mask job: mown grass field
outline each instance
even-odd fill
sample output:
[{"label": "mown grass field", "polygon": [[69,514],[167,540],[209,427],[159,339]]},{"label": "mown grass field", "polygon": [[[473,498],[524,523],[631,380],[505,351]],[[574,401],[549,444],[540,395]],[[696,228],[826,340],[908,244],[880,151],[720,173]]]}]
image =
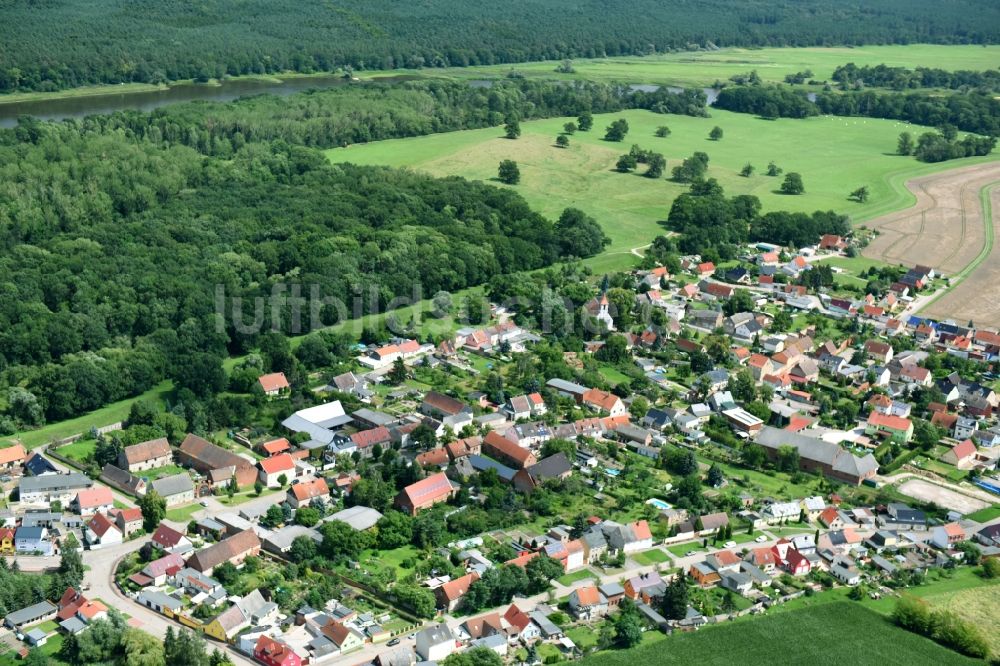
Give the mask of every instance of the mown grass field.
[{"label": "mown grass field", "polygon": [[982,523],[990,521],[996,518],[1000,517],[1000,505],[993,505],[993,506],[982,509],[966,516],[966,519]]},{"label": "mown grass field", "polygon": [[62,439],[78,433],[85,433],[92,427],[101,427],[121,421],[127,417],[133,403],[138,400],[145,400],[161,406],[165,397],[172,388],[172,383],[168,379],[135,398],[131,398],[116,402],[82,416],[48,425],[35,430],[18,433],[0,441],[21,441],[27,449],[33,449],[55,440]]},{"label": "mown grass field", "polygon": [[[919,134],[924,129],[893,120],[832,117],[767,121],[750,115],[711,110],[711,118],[695,118],[636,110],[596,116],[593,131],[573,135],[566,150],[553,145],[567,118],[523,122],[521,139],[504,139],[502,128],[488,128],[357,145],[326,151],[330,161],[414,168],[437,176],[454,175],[495,182],[497,166],[502,159],[515,159],[521,171],[521,183],[514,187],[535,209],[553,219],[566,207],[575,206],[597,218],[613,241],[603,256],[590,261],[599,270],[628,259],[631,249],[645,245],[661,232],[673,198],[687,189],[686,185],[614,171],[617,158],[634,144],[666,155],[667,172],[697,150],[710,155],[709,176],[717,178],[729,194],[752,194],[760,197],[765,210],[837,210],[859,221],[912,204],[916,200],[904,187],[905,180],[919,175],[963,166],[992,158],[973,158],[929,165],[893,154],[899,132],[906,130]],[[777,192],[782,178],[763,175],[770,160],[786,171],[802,173],[806,194],[788,197]],[[615,118],[626,118],[631,129],[623,143],[603,142],[604,128]],[[872,192],[867,204],[849,202],[847,194],[864,184]],[[750,178],[740,177],[739,170],[749,161],[758,171]],[[710,141],[707,135],[716,124],[725,132],[721,141]],[[653,131],[662,124],[671,127],[671,137],[656,138]]]},{"label": "mown grass field", "polygon": [[638,664],[695,664],[728,666],[732,664],[783,663],[840,666],[844,664],[907,664],[911,666],[965,664],[977,663],[919,636],[898,628],[879,615],[856,604],[841,602],[781,614],[702,629],[696,632],[669,637],[663,642],[624,651],[602,653],[582,660],[584,666],[612,666]]},{"label": "mown grass field", "polygon": [[363,73],[358,75],[365,77],[404,73],[474,79],[501,76],[513,69],[529,77],[618,81],[630,83],[652,83],[685,86],[709,86],[718,80],[726,81],[731,76],[756,70],[764,81],[782,82],[785,75],[811,69],[816,80],[829,80],[836,67],[852,62],[860,66],[884,64],[912,68],[923,66],[954,70],[968,69],[983,70],[995,68],[1000,59],[1000,46],[942,45],[917,45],[810,48],[723,49],[716,51],[674,53],[641,57],[578,59],[573,61],[574,74],[560,74],[553,71],[559,63],[551,61],[436,70],[400,70]]}]

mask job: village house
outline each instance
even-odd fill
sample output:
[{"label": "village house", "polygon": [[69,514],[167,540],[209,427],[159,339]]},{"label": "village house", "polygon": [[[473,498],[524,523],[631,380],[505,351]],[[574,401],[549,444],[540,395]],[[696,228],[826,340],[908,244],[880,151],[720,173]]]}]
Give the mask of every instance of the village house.
[{"label": "village house", "polygon": [[84,538],[91,550],[94,550],[116,544],[122,543],[123,539],[122,533],[111,519],[106,515],[102,513],[96,513],[87,524],[84,533]]},{"label": "village house", "polygon": [[282,478],[286,484],[296,477],[296,472],[295,461],[287,452],[259,460],[257,464],[259,469],[258,476],[259,480],[268,488],[283,487]]},{"label": "village house", "polygon": [[257,471],[250,461],[192,434],[188,434],[183,441],[178,452],[178,459],[181,464],[190,467],[198,472],[207,476],[213,483],[222,485],[234,476],[238,486],[243,487],[252,485],[257,477]]},{"label": "village house", "polygon": [[171,448],[166,438],[160,438],[125,447],[118,455],[118,467],[131,472],[138,472],[153,469],[171,464],[173,460]]},{"label": "village house", "polygon": [[257,556],[261,548],[261,543],[257,535],[251,530],[245,530],[194,553],[187,563],[190,568],[209,576],[217,565],[228,562],[238,567],[242,565],[246,558],[250,556]]},{"label": "village house", "polygon": [[395,502],[397,507],[404,512],[412,516],[417,514],[421,510],[451,499],[458,490],[443,472],[439,472],[405,487],[396,498]]},{"label": "village house", "polygon": [[290,486],[286,494],[286,502],[294,509],[307,505],[315,499],[320,498],[328,498],[330,494],[330,490],[324,478],[320,477],[307,481],[301,481]]},{"label": "village house", "polygon": [[105,512],[111,509],[114,504],[114,498],[112,492],[107,486],[96,486],[79,492],[72,502],[71,509],[75,512],[84,516],[88,516],[98,512]]},{"label": "village house", "polygon": [[174,506],[195,500],[195,490],[193,482],[189,474],[183,472],[177,474],[165,477],[152,481],[151,486],[162,497],[166,500],[167,506]]}]

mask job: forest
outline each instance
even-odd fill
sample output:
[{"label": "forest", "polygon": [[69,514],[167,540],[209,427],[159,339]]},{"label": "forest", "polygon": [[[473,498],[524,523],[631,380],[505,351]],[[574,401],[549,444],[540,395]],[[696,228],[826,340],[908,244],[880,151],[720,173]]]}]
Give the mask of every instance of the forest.
[{"label": "forest", "polygon": [[274,0],[206,0],[196,3],[163,2],[159,0],[54,0],[46,1],[0,0],[4,20],[0,27],[0,91],[50,91],[97,83],[160,82],[293,71],[307,73],[335,71],[339,68],[382,69],[458,66],[627,55],[730,46],[797,46],[912,43],[995,43],[1000,41],[1000,6],[978,0],[861,0],[850,4],[822,0],[635,0],[619,11],[609,11],[604,0],[514,0],[506,3],[442,0],[413,4],[384,0],[344,0],[335,4],[311,0],[286,1]]},{"label": "forest", "polygon": [[631,91],[627,86],[585,82],[568,85],[558,82],[506,78],[486,87],[469,86],[466,82],[435,80],[391,84],[371,83],[312,91],[286,97],[262,95],[225,103],[197,102],[167,106],[150,113],[131,111],[89,117],[82,121],[84,130],[94,129],[103,132],[119,129],[161,145],[184,144],[208,155],[226,156],[249,142],[280,140],[291,145],[329,148],[380,140],[502,125],[508,117],[523,120],[561,116],[576,116],[583,112],[602,113],[638,108],[659,112],[706,116],[706,97],[702,90],[686,90],[678,94],[662,89],[656,92]]},{"label": "forest", "polygon": [[[608,241],[591,218],[580,219],[575,227],[560,226],[532,211],[516,192],[458,178],[440,179],[382,168],[329,164],[318,151],[280,141],[246,143],[219,157],[201,155],[195,148],[141,139],[126,128],[31,122],[0,133],[0,367],[5,385],[27,387],[15,406],[15,418],[26,425],[66,418],[142,392],[167,377],[203,396],[223,389],[222,357],[256,347],[259,332],[272,325],[271,309],[266,307],[260,327],[242,334],[228,317],[223,332],[216,329],[214,290],[247,300],[268,295],[277,283],[296,283],[350,303],[355,293],[374,291],[364,302],[364,311],[383,310],[392,297],[412,296],[418,285],[426,297],[440,290],[454,291],[485,282],[494,275],[544,267],[572,252],[589,256],[601,251]],[[331,305],[319,312],[322,324],[333,324],[342,314]],[[286,327],[291,304],[279,314]]]}]

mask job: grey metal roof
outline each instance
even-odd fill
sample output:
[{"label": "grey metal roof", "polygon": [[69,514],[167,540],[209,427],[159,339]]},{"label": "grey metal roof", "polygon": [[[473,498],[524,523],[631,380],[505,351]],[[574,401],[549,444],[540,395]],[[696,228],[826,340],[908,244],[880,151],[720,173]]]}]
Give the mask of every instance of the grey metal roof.
[{"label": "grey metal roof", "polygon": [[76,472],[63,474],[23,477],[20,481],[18,486],[21,493],[48,492],[90,487],[94,482],[84,474]]},{"label": "grey metal roof", "polygon": [[382,518],[382,514],[375,509],[363,506],[353,506],[338,512],[325,518],[323,522],[334,521],[334,520],[346,523],[356,530],[361,531],[371,528]]},{"label": "grey metal roof", "polygon": [[8,614],[4,620],[10,625],[18,626],[56,612],[56,606],[47,601],[43,601]]},{"label": "grey metal roof", "polygon": [[194,488],[193,482],[190,476],[186,473],[179,473],[174,475],[158,479],[152,482],[152,488],[163,497],[168,497],[189,492],[193,492]]}]

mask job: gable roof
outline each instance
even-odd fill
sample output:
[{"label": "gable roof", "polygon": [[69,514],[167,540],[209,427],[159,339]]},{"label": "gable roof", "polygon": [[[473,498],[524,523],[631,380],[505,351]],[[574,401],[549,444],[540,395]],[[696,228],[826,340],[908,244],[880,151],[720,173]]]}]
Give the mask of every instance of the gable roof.
[{"label": "gable roof", "polygon": [[435,391],[429,391],[424,396],[423,403],[440,412],[450,415],[458,414],[464,411],[469,411],[469,407],[457,399],[448,396]]},{"label": "gable roof", "polygon": [[209,442],[204,439],[193,434],[188,434],[179,448],[181,452],[188,456],[204,469],[217,469],[229,467],[243,468],[251,466],[250,462],[240,456]]},{"label": "gable roof", "polygon": [[591,606],[598,605],[601,600],[601,596],[597,587],[591,585],[577,588],[574,591],[571,595],[575,595],[577,600],[578,605],[586,607],[587,606]]},{"label": "gable roof", "polygon": [[971,439],[967,439],[954,446],[950,451],[956,458],[960,460],[976,454],[977,452],[977,448]]},{"label": "gable roof", "polygon": [[177,545],[181,540],[185,538],[183,534],[165,523],[161,523],[155,531],[152,537],[152,541],[165,548],[171,548]]},{"label": "gable roof", "polygon": [[123,448],[123,454],[129,465],[140,463],[159,458],[166,457],[171,455],[171,449],[167,438],[158,438]]},{"label": "gable roof", "polygon": [[24,460],[26,456],[25,448],[20,444],[15,444],[15,445],[0,449],[0,464],[8,464]]},{"label": "gable roof", "polygon": [[484,445],[488,445],[513,461],[517,462],[520,466],[524,466],[533,458],[533,454],[526,448],[521,447],[515,442],[502,436],[494,430],[486,435],[483,441]]},{"label": "gable roof", "polygon": [[188,562],[188,566],[198,571],[203,572],[232,559],[243,553],[260,548],[260,541],[257,535],[251,530],[246,530],[237,533],[192,555]]},{"label": "gable roof", "polygon": [[288,450],[291,448],[290,443],[287,438],[280,438],[263,443],[261,447],[265,452],[272,456]]},{"label": "gable roof", "polygon": [[93,533],[99,537],[103,537],[111,528],[118,532],[117,526],[103,513],[98,513],[88,522],[88,527]]},{"label": "gable roof", "polygon": [[77,496],[77,503],[81,509],[93,508],[105,505],[111,505],[115,502],[111,491],[108,487],[95,485],[91,488],[80,491]]},{"label": "gable roof", "polygon": [[391,439],[391,435],[388,429],[384,426],[378,426],[378,427],[357,432],[351,435],[350,438],[359,449],[363,449],[379,443],[389,442]]},{"label": "gable roof", "polygon": [[318,497],[329,495],[329,488],[324,478],[320,477],[310,481],[302,482],[295,484],[290,487],[288,492],[292,494],[296,500],[300,502]]},{"label": "gable roof", "polygon": [[288,453],[283,453],[262,459],[258,463],[262,470],[268,475],[273,474],[292,471],[295,467],[294,459]]},{"label": "gable roof", "polygon": [[278,372],[263,375],[257,380],[265,392],[275,391],[289,388],[290,386],[288,381],[283,372]]},{"label": "gable roof", "polygon": [[466,594],[469,588],[475,581],[479,580],[480,575],[476,572],[472,572],[443,584],[437,589],[444,598],[450,602],[458,600]]},{"label": "gable roof", "polygon": [[416,507],[425,503],[434,501],[451,493],[453,489],[450,481],[447,477],[444,472],[439,472],[426,478],[409,485],[402,490],[402,494],[406,496],[411,505]]}]

